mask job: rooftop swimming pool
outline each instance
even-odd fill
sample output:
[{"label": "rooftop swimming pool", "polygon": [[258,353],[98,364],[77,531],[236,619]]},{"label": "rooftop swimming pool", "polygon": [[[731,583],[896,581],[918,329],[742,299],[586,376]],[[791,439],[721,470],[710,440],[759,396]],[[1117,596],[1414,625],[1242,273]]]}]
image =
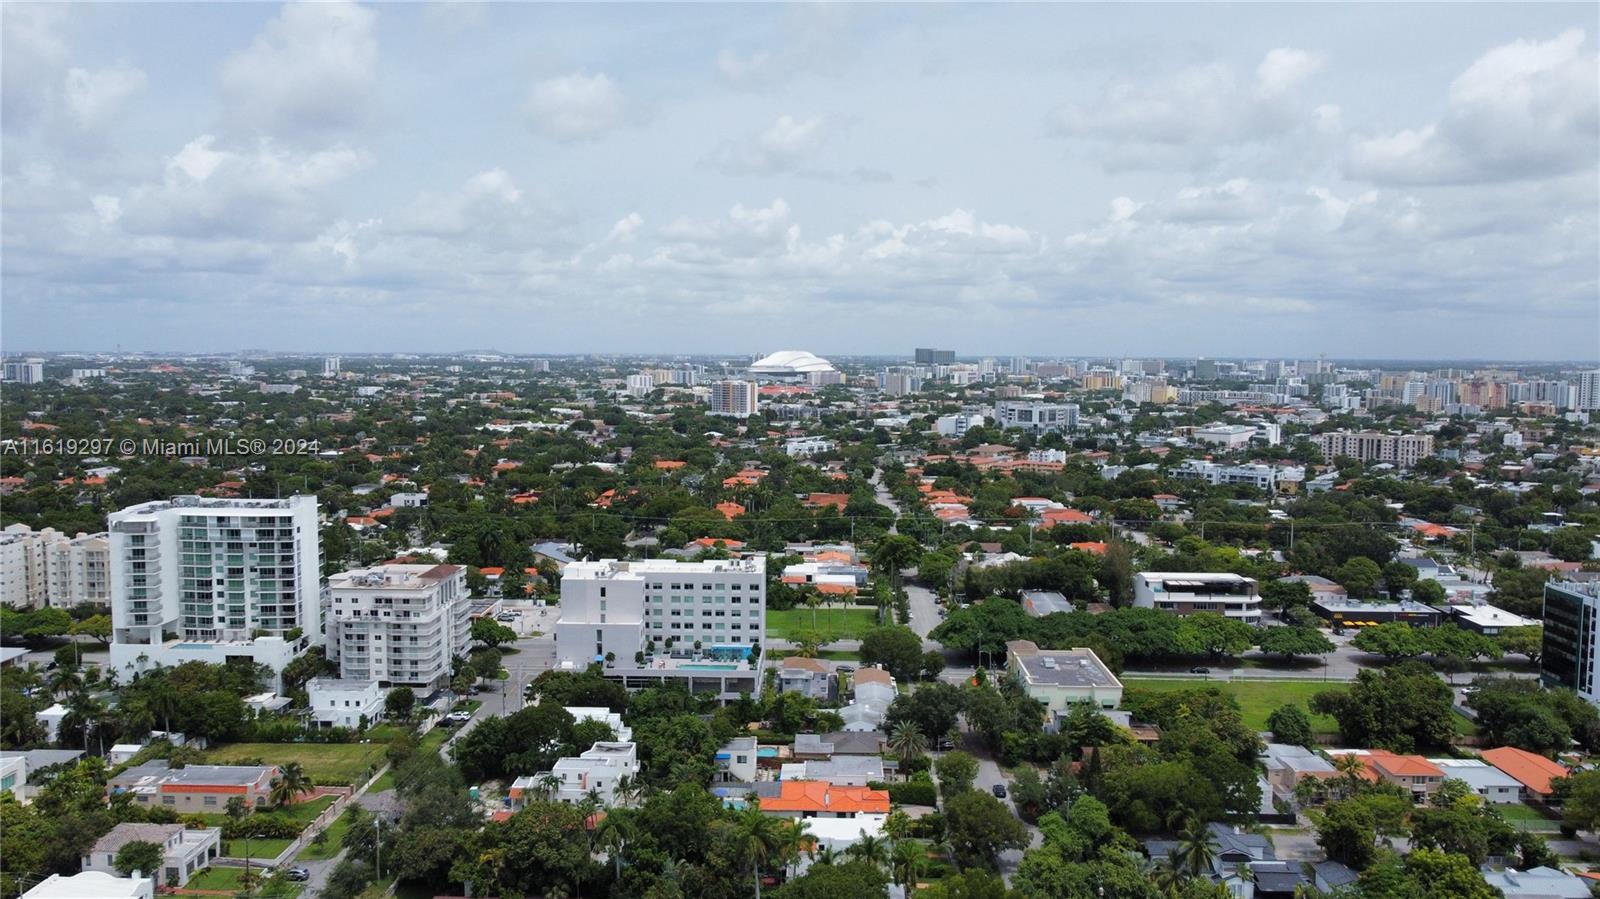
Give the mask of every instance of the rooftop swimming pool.
[{"label": "rooftop swimming pool", "polygon": [[705,670],[734,670],[739,668],[739,663],[685,663],[674,666],[680,669]]}]

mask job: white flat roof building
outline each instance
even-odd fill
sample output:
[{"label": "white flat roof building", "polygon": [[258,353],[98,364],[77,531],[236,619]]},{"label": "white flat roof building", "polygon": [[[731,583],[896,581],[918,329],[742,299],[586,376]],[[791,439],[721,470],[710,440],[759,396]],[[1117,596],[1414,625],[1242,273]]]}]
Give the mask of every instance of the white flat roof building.
[{"label": "white flat roof building", "polygon": [[643,686],[673,678],[689,680],[691,689],[735,699],[739,692],[759,693],[759,656],[764,627],[766,576],[766,558],[681,562],[664,559],[628,561],[609,560],[572,562],[562,571],[560,618],[555,627],[556,669],[579,670],[602,663],[608,676],[620,678],[628,686]]},{"label": "white flat roof building", "polygon": [[99,871],[86,871],[68,876],[52,874],[22,895],[21,899],[154,899],[154,881],[152,877],[130,878],[120,877]]},{"label": "white flat roof building", "polygon": [[1139,572],[1134,577],[1134,607],[1154,608],[1182,616],[1202,612],[1211,612],[1252,625],[1260,624],[1260,601],[1255,580],[1231,573],[1193,572]]},{"label": "white flat roof building", "polygon": [[275,672],[306,648],[323,643],[317,497],[295,496],[284,499],[212,499],[195,496],[180,496],[126,508],[108,516],[110,537],[110,585],[113,625],[111,664],[126,674],[195,659],[219,663],[235,656],[270,666]]},{"label": "white flat roof building", "polygon": [[364,721],[369,725],[378,721],[383,713],[385,694],[376,680],[365,679],[314,678],[306,684],[310,717],[320,726],[359,729]]},{"label": "white flat roof building", "polygon": [[1258,431],[1254,426],[1234,424],[1215,424],[1196,429],[1193,433],[1194,439],[1198,442],[1227,449],[1238,449],[1246,447]]},{"label": "white flat roof building", "polygon": [[339,663],[343,679],[376,681],[383,687],[404,686],[426,689],[444,686],[449,680],[453,656],[465,654],[470,638],[470,600],[463,565],[390,564],[352,570],[330,577],[329,658]]}]

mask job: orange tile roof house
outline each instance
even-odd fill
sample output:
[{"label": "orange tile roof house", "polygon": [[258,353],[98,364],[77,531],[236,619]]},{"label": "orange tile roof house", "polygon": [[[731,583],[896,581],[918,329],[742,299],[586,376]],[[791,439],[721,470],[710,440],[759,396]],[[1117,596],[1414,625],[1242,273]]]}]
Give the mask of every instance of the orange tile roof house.
[{"label": "orange tile roof house", "polygon": [[1365,756],[1364,761],[1381,778],[1411,791],[1415,799],[1421,801],[1438,790],[1444,779],[1444,771],[1423,757],[1414,755],[1399,755],[1384,751],[1375,750]]},{"label": "orange tile roof house", "polygon": [[761,799],[760,809],[763,813],[786,817],[811,818],[852,818],[862,814],[888,814],[890,806],[888,791],[852,786],[835,786],[825,781],[784,781],[779,796]]},{"label": "orange tile roof house", "polygon": [[1567,768],[1543,756],[1513,747],[1502,747],[1483,751],[1481,755],[1484,760],[1519,782],[1532,794],[1538,797],[1548,797],[1552,791],[1552,780],[1566,777],[1570,773]]},{"label": "orange tile roof house", "polygon": [[686,466],[686,462],[682,460],[656,460],[653,464],[656,469],[667,471],[680,469]]},{"label": "orange tile roof house", "polygon": [[248,807],[264,807],[268,801],[272,782],[280,772],[275,765],[240,766],[189,765],[180,769],[171,769],[164,760],[156,760],[127,770],[107,781],[107,789],[110,794],[131,793],[137,803],[147,806],[160,805],[181,813],[197,812],[220,813],[225,809],[228,800],[235,796],[242,797]]},{"label": "orange tile roof house", "polygon": [[729,501],[718,503],[714,508],[725,516],[724,517],[730,520],[740,515],[745,514],[746,508],[741,504]]},{"label": "orange tile roof house", "polygon": [[811,493],[804,503],[807,507],[816,508],[831,506],[842,511],[847,507],[850,498],[848,494],[838,493]]}]

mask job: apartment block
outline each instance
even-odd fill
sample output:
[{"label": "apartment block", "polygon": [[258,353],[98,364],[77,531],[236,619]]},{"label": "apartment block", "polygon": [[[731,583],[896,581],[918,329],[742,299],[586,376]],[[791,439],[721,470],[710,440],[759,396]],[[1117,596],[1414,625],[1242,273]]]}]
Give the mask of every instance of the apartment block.
[{"label": "apartment block", "polygon": [[237,657],[265,665],[276,672],[306,648],[324,643],[320,585],[320,555],[316,496],[297,496],[281,499],[216,499],[180,495],[169,501],[152,501],[110,514],[110,588],[113,624],[112,666],[129,673],[190,661],[221,663]]},{"label": "apartment block", "polygon": [[709,401],[711,414],[715,415],[735,417],[748,417],[758,413],[758,388],[756,383],[751,381],[730,380],[713,382],[710,386]]},{"label": "apartment block", "polygon": [[426,690],[448,684],[452,658],[466,652],[470,636],[470,602],[464,567],[451,565],[388,564],[344,572],[329,578],[329,658],[338,662],[343,680],[372,680],[384,687],[405,686]]},{"label": "apartment block", "polygon": [[1596,682],[1596,646],[1600,636],[1600,582],[1549,582],[1545,584],[1543,614],[1544,626],[1540,670],[1541,681],[1548,687],[1564,687],[1573,690],[1592,703],[1600,704],[1600,694]]},{"label": "apartment block", "polygon": [[1316,435],[1312,438],[1319,446],[1325,459],[1330,461],[1340,456],[1347,456],[1366,462],[1390,463],[1402,467],[1411,467],[1423,458],[1431,456],[1434,450],[1434,437],[1427,434],[1392,434],[1375,431],[1336,431]]},{"label": "apartment block", "polygon": [[694,692],[716,692],[723,698],[736,698],[740,692],[759,693],[759,655],[764,626],[766,579],[765,557],[687,562],[659,560],[573,562],[563,570],[559,619],[555,627],[556,667],[561,670],[581,670],[592,664],[603,664],[607,676],[618,678],[629,687],[641,687],[671,679],[685,680]]},{"label": "apartment block", "polygon": [[1260,624],[1261,614],[1257,582],[1253,579],[1230,573],[1139,572],[1134,575],[1134,607],[1153,608],[1182,616],[1202,612],[1211,612],[1252,625]]},{"label": "apartment block", "polygon": [[1204,460],[1190,459],[1169,471],[1170,476],[1176,479],[1201,481],[1213,485],[1248,485],[1267,491],[1273,490],[1277,479],[1277,472],[1271,465],[1256,463],[1236,465],[1225,465]]},{"label": "apartment block", "polygon": [[1004,400],[996,403],[994,416],[1000,429],[1019,428],[1031,434],[1041,434],[1054,431],[1071,431],[1077,426],[1079,407],[1075,404],[1060,404],[1034,400]]}]

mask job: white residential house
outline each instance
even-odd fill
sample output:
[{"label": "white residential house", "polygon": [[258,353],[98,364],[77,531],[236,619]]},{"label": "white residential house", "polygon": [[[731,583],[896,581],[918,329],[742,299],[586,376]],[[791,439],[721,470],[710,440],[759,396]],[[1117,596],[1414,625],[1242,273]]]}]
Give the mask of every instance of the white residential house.
[{"label": "white residential house", "polygon": [[856,670],[851,680],[854,696],[852,702],[839,710],[845,723],[844,730],[848,732],[867,732],[881,729],[885,713],[897,694],[894,678],[884,669],[873,667],[867,667]]},{"label": "white residential house", "polygon": [[614,734],[616,741],[627,742],[632,742],[632,733],[631,728],[624,724],[621,715],[605,707],[564,707],[564,710],[574,718],[576,722],[595,721],[608,725]]},{"label": "white residential house", "polygon": [[181,824],[122,823],[116,826],[98,840],[82,861],[83,870],[116,874],[115,860],[117,852],[131,842],[151,842],[163,847],[163,863],[160,871],[143,872],[157,878],[163,886],[183,887],[194,874],[207,867],[221,854],[221,827],[190,829]]},{"label": "white residential house", "polygon": [[378,721],[383,715],[385,693],[376,680],[366,679],[314,678],[306,686],[311,719],[322,727],[342,727],[355,729]]},{"label": "white residential house", "polygon": [[609,807],[616,804],[615,790],[618,780],[623,777],[636,779],[639,771],[636,746],[633,742],[595,742],[589,750],[576,757],[559,758],[549,771],[533,775],[532,784],[536,792],[544,788],[544,779],[552,775],[558,782],[550,794],[551,800],[575,805],[592,792],[597,796],[602,806]]},{"label": "white residential house", "polygon": [[23,894],[20,899],[153,899],[155,892],[155,880],[153,876],[131,877],[121,877],[100,871],[84,871],[74,875],[62,875],[54,872]]},{"label": "white residential house", "polygon": [[757,779],[758,758],[759,748],[755,737],[740,737],[732,740],[717,750],[714,757],[717,770],[715,778],[718,782],[752,783]]},{"label": "white residential house", "polygon": [[831,663],[821,659],[790,657],[782,660],[777,672],[776,683],[780,692],[794,692],[824,701],[834,699],[837,691],[837,677]]}]

